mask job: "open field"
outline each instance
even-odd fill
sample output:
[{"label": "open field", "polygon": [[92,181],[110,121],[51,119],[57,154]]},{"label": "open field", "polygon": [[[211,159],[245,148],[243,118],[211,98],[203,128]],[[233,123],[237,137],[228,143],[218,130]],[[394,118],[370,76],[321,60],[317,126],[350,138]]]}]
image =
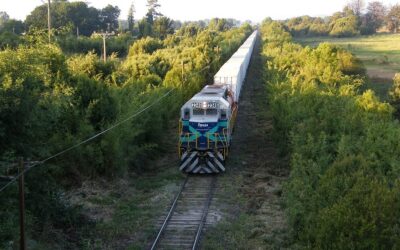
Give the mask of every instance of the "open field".
[{"label": "open field", "polygon": [[373,89],[384,99],[386,99],[388,89],[392,84],[392,80],[396,72],[400,72],[400,34],[379,34],[379,35],[355,37],[353,38],[337,38],[323,37],[301,38],[296,38],[296,41],[304,45],[314,47],[323,42],[329,42],[340,46],[350,51],[362,60],[367,70],[368,75],[370,79],[366,86]]}]

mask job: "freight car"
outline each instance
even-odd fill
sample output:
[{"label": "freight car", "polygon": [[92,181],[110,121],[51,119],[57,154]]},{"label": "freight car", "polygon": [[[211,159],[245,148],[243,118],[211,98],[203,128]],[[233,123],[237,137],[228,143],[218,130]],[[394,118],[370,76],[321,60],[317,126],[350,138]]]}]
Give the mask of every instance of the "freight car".
[{"label": "freight car", "polygon": [[225,161],[229,153],[233,129],[237,113],[240,94],[257,36],[257,32],[255,30],[225,64],[220,69],[214,77],[214,83],[211,85],[207,85],[198,93],[182,106],[179,124],[179,144],[178,142],[179,156],[181,161],[180,170],[189,173],[194,173],[207,174],[225,172]]}]

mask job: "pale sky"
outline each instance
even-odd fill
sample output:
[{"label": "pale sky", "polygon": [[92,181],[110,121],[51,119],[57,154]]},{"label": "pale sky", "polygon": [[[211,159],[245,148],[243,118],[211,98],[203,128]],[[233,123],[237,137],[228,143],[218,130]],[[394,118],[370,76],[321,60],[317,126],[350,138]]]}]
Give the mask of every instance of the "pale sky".
[{"label": "pale sky", "polygon": [[[317,16],[326,16],[338,11],[342,10],[349,0],[242,0],[238,1],[234,0],[158,0],[161,5],[160,12],[170,18],[184,21],[187,20],[196,20],[207,19],[215,17],[228,18],[233,18],[241,20],[251,20],[257,22],[262,20],[266,17],[271,17],[274,19],[285,19],[291,17],[304,15]],[[13,18],[22,20],[37,6],[48,0],[0,0],[0,11],[5,11]],[[146,12],[146,0],[87,0],[87,3],[91,6],[98,8],[102,8],[108,4],[117,5],[121,10],[120,19],[126,19],[127,14],[130,4],[133,1],[136,7],[136,20],[144,16]],[[382,2],[387,5],[393,5],[400,2],[400,0],[383,0]],[[367,0],[367,2],[374,0]]]}]

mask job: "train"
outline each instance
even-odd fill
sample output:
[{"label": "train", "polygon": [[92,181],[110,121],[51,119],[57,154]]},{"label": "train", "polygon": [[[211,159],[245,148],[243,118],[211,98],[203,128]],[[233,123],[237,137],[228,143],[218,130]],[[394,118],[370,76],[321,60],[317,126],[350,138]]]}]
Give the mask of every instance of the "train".
[{"label": "train", "polygon": [[259,31],[254,31],[231,57],[220,69],[215,75],[213,84],[207,85],[199,92],[196,94],[181,107],[179,123],[179,138],[178,147],[180,162],[179,168],[182,172],[198,174],[212,174],[225,172],[225,162],[229,154],[233,130],[238,110],[240,95],[257,37]]}]

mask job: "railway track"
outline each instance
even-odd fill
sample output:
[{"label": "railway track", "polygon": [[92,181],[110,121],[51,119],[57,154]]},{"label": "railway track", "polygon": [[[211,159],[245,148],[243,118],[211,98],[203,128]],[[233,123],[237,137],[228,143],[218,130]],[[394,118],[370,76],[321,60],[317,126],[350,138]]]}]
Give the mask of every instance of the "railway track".
[{"label": "railway track", "polygon": [[197,249],[199,244],[201,235],[205,225],[209,208],[215,187],[216,180],[216,176],[200,176],[188,175],[181,187],[160,229],[156,238],[151,246],[151,250],[156,249]]}]

